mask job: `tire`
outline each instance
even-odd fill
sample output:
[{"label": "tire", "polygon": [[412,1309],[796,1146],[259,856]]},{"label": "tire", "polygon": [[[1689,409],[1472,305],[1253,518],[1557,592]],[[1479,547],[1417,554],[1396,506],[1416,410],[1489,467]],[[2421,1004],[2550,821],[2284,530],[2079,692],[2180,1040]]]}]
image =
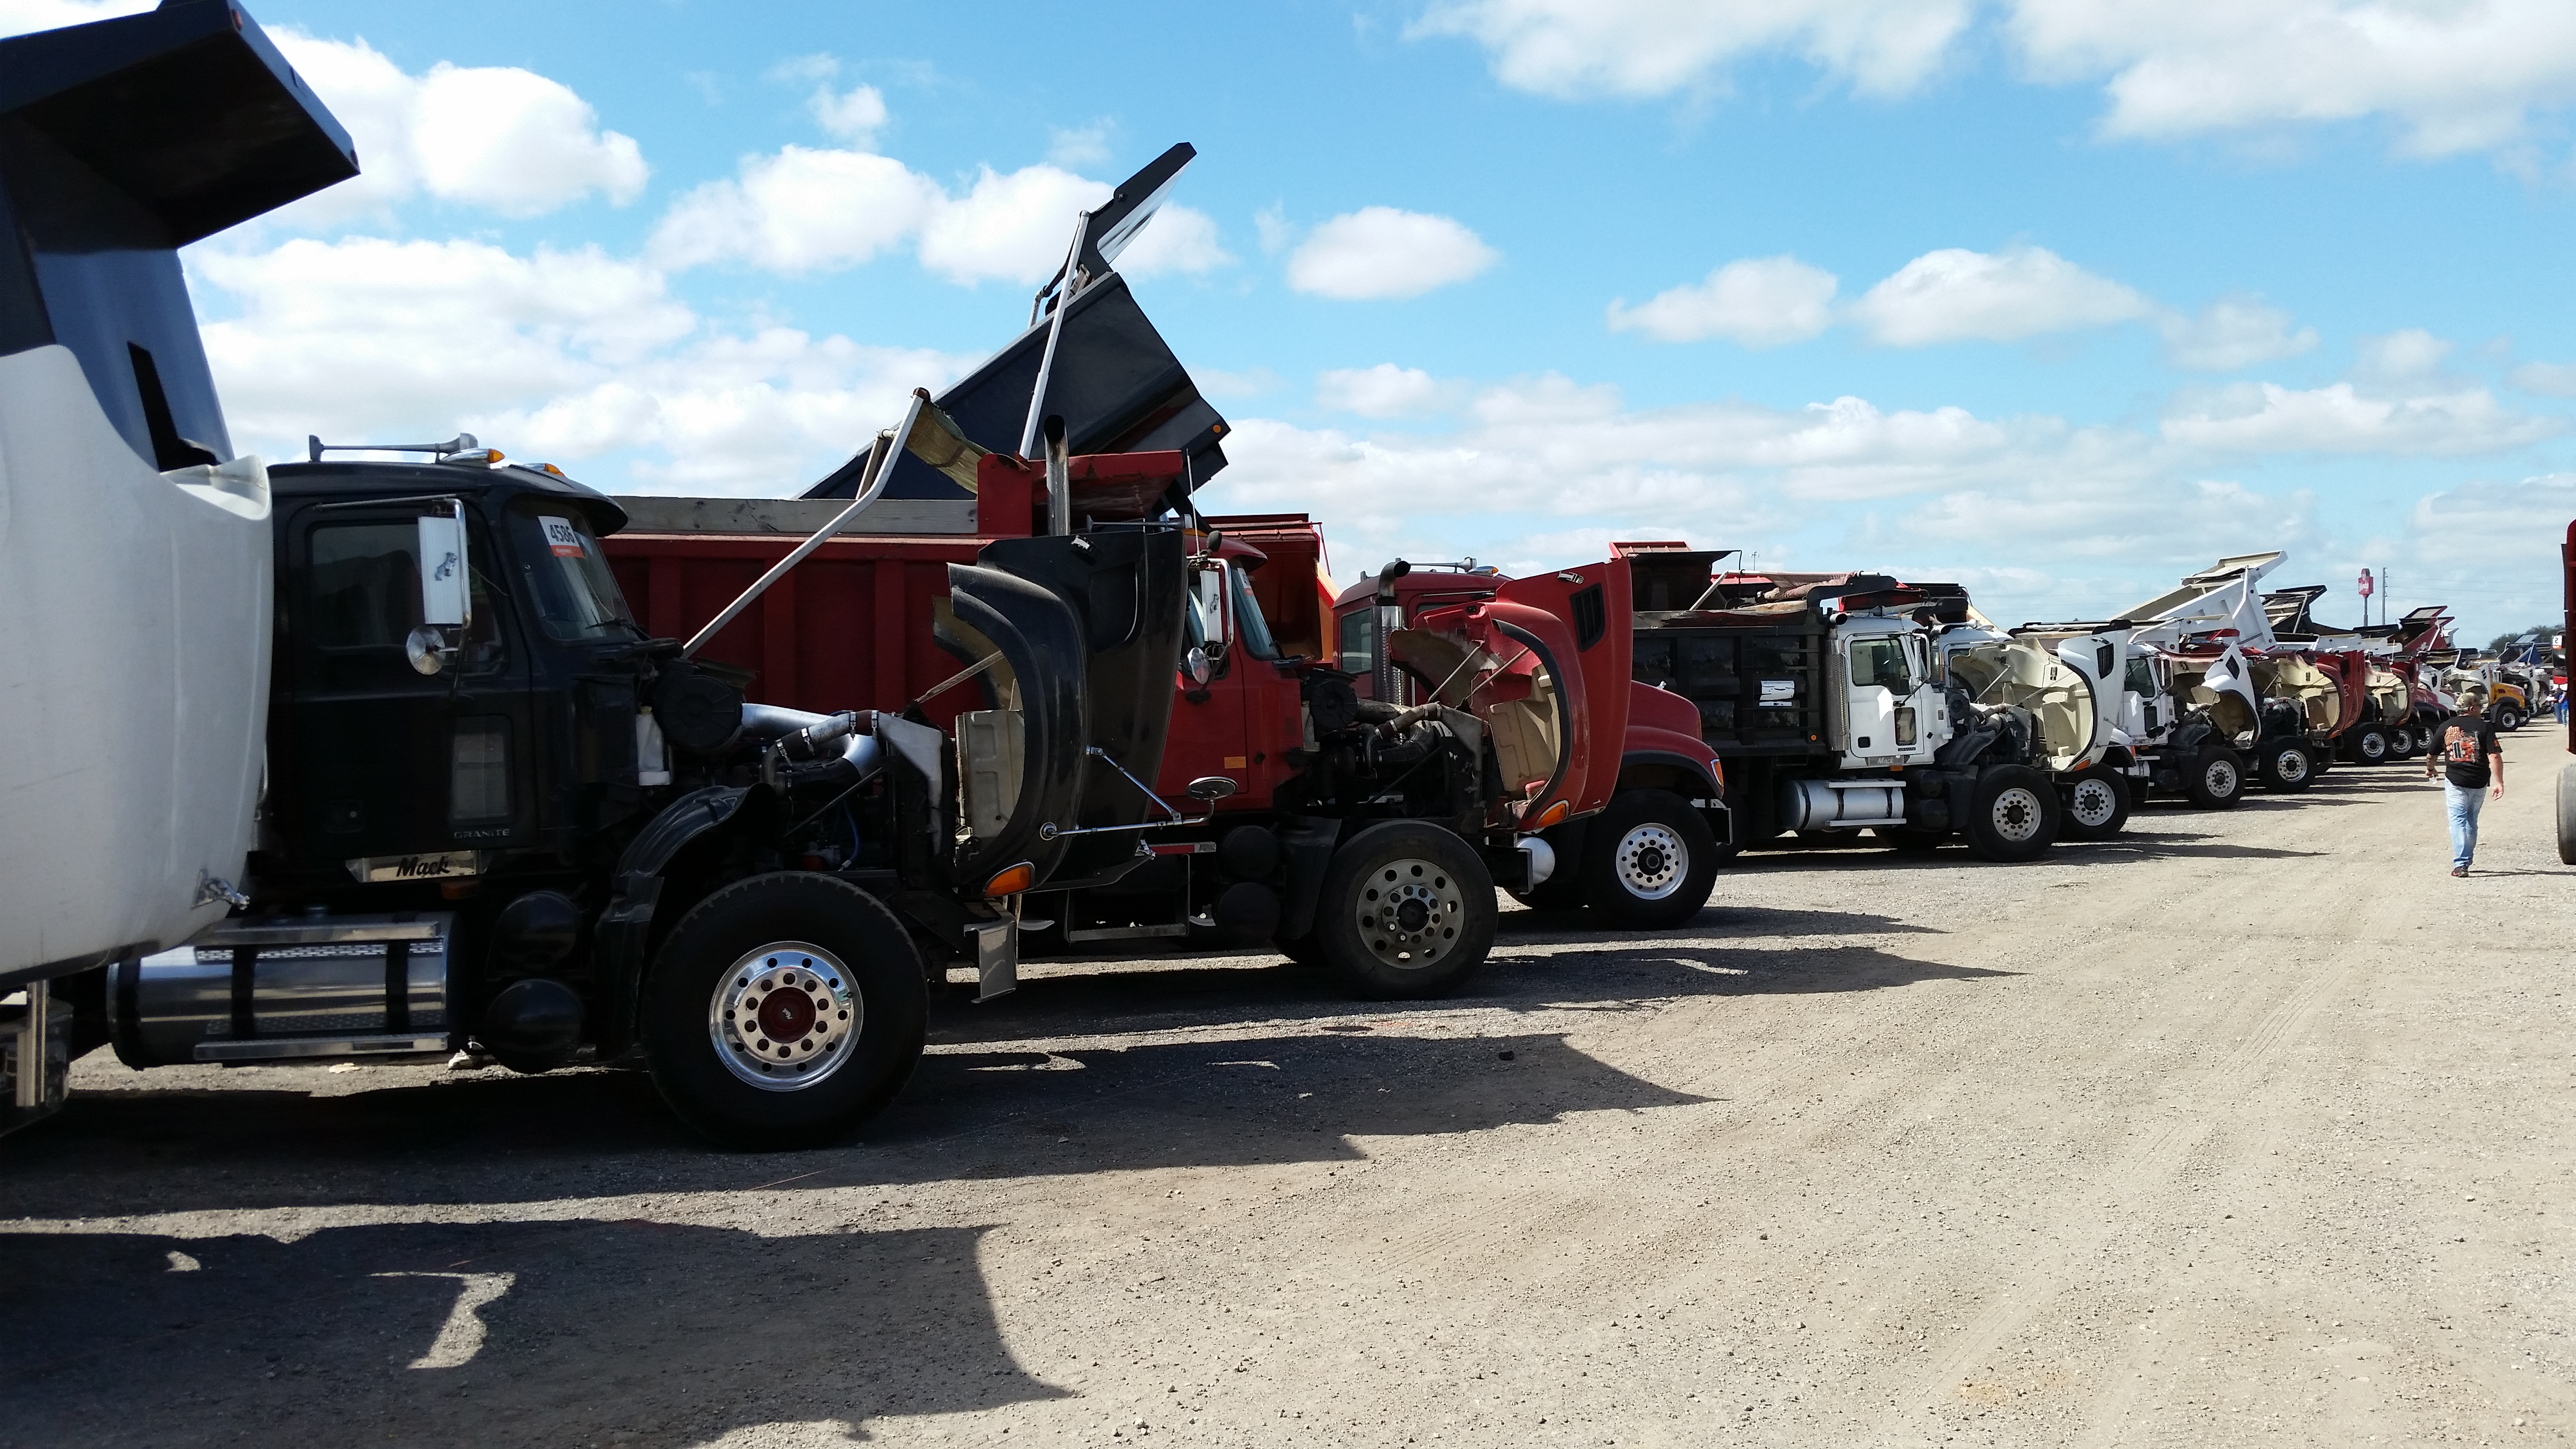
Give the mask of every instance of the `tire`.
[{"label": "tire", "polygon": [[923,1054],[928,994],[921,957],[901,922],[874,897],[837,877],[784,871],[748,878],[707,896],[682,918],[655,957],[644,991],[642,1031],[648,1067],[660,1094],[683,1121],[724,1148],[747,1150],[799,1149],[839,1142],[888,1104]]},{"label": "tire", "polygon": [[2555,801],[2556,834],[2558,857],[2563,864],[2576,865],[2576,765],[2563,767],[2557,782]]},{"label": "tire", "polygon": [[2258,768],[2264,790],[2274,793],[2296,793],[2305,791],[2313,784],[2317,773],[2314,759],[2302,743],[2280,742],[2261,747]]},{"label": "tire", "polygon": [[2184,792],[2196,807],[2204,809],[2223,809],[2232,807],[2242,799],[2246,774],[2244,760],[2234,749],[2223,746],[2214,746],[2202,752],[2185,777]]},{"label": "tire", "polygon": [[2354,732],[2351,741],[2351,749],[2355,762],[2365,765],[2378,765],[2388,763],[2400,757],[2393,749],[2388,732],[2381,726],[2367,723]]},{"label": "tire", "polygon": [[1600,923],[1627,929],[1666,929],[1697,916],[1713,889],[1717,866],[1713,834],[1704,819],[1680,796],[1659,788],[1619,792],[1591,823],[1578,871],[1583,899]]},{"label": "tire", "polygon": [[2421,750],[2412,726],[2400,725],[2388,728],[2391,758],[2400,760],[2414,757]]},{"label": "tire", "polygon": [[1975,781],[1975,807],[1964,830],[1970,849],[1982,859],[1999,862],[2017,862],[2035,858],[2048,850],[2060,828],[2062,812],[2055,786],[2044,772],[2026,766],[2006,765],[1987,768]]},{"label": "tire", "polygon": [[2132,805],[2127,779],[2112,771],[2094,768],[2078,772],[2065,786],[2062,828],[2068,839],[2097,840],[2116,836],[2124,827]]},{"label": "tire", "polygon": [[1486,958],[1494,938],[1497,913],[1493,881],[1482,859],[1455,833],[1418,821],[1391,821],[1368,827],[1336,851],[1321,888],[1312,936],[1322,962],[1342,976],[1352,993],[1371,999],[1427,998],[1449,993]]},{"label": "tire", "polygon": [[2526,719],[2519,710],[2509,705],[2497,707],[2494,717],[2494,723],[2497,729],[2508,732],[2518,730]]}]

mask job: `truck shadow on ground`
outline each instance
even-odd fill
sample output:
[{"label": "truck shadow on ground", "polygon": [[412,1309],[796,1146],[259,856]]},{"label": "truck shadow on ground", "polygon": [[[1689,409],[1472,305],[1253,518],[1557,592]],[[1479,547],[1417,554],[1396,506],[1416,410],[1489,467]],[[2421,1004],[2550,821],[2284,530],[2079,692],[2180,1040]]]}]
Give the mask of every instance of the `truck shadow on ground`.
[{"label": "truck shadow on ground", "polygon": [[[12,1139],[0,1213],[36,1219],[362,1203],[479,1205],[1212,1166],[1354,1160],[1357,1138],[1478,1131],[1586,1112],[1648,1110],[1702,1100],[1605,1065],[1551,1031],[1494,1031],[1496,1011],[1646,1012],[1681,998],[1867,990],[2010,974],[1930,963],[1869,948],[1770,949],[1661,938],[1584,950],[1507,946],[1457,999],[1420,1003],[1352,1003],[1321,973],[1281,966],[1105,972],[1034,981],[996,1007],[942,1006],[931,1049],[902,1096],[850,1146],[796,1155],[710,1152],[671,1119],[641,1073],[591,1070],[515,1079],[496,1072],[446,1080],[417,1070],[382,1088],[328,1095],[264,1085],[324,1079],[278,1073],[256,1088],[76,1092],[60,1118]],[[1152,1013],[1131,1010],[1139,984],[1122,976],[1197,973],[1212,979],[1161,983]],[[1174,1010],[1174,993],[1211,998]]]},{"label": "truck shadow on ground", "polygon": [[630,1443],[648,1449],[705,1442],[742,1426],[964,1411],[1066,1396],[1022,1370],[1003,1343],[976,1259],[982,1227],[860,1231],[839,1224],[793,1237],[647,1222],[569,1221],[330,1228],[286,1244],[267,1237],[0,1234],[0,1279],[13,1285],[11,1313],[0,1316],[0,1377],[16,1442],[518,1444]]},{"label": "truck shadow on ground", "polygon": [[2091,867],[2158,859],[2189,858],[2278,860],[2322,858],[2327,852],[2239,844],[2220,837],[2190,832],[2163,831],[2152,833],[2125,833],[2098,841],[2060,843],[2048,858],[2054,863]]}]

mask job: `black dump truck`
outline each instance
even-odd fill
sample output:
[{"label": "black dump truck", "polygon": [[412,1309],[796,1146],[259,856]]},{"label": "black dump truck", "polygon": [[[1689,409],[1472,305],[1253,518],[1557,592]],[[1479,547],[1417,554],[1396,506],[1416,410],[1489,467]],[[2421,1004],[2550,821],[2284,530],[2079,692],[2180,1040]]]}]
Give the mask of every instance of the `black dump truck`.
[{"label": "black dump truck", "polygon": [[[361,1059],[476,1047],[508,1068],[535,1073],[580,1060],[644,1065],[679,1115],[720,1143],[768,1147],[831,1140],[879,1108],[903,1083],[923,1044],[928,986],[959,955],[985,964],[1016,949],[1015,896],[1048,879],[1112,879],[1142,857],[1130,832],[1155,802],[1134,789],[1084,795],[1079,769],[1022,770],[1016,813],[1104,833],[990,840],[959,829],[957,751],[907,700],[832,716],[743,703],[744,676],[685,658],[680,640],[649,638],[631,616],[599,544],[626,521],[617,503],[554,472],[512,464],[461,437],[416,463],[317,459],[275,468],[276,638],[269,706],[269,779],[243,909],[178,949],[107,969],[101,1026],[126,1064]],[[1177,528],[1133,527],[1010,541],[1009,559],[948,566],[947,608],[1019,678],[1064,680],[1057,707],[1010,710],[1025,759],[1077,759],[1105,746],[1129,761],[1158,759],[1168,715],[1097,712],[1140,738],[1087,739],[1086,678],[1163,673],[1177,650],[1186,564]]]}]

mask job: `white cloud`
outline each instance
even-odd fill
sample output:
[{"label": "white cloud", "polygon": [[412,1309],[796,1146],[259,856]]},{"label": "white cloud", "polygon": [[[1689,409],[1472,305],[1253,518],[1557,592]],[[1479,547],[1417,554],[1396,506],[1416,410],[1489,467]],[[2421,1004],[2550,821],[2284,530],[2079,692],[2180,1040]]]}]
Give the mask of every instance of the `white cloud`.
[{"label": "white cloud", "polygon": [[1105,165],[1112,159],[1109,141],[1116,128],[1113,122],[1102,120],[1080,127],[1051,129],[1047,162],[1067,168]]},{"label": "white cloud", "polygon": [[1631,310],[1620,298],[1608,307],[1608,325],[1612,331],[1638,331],[1663,342],[1689,342],[1720,336],[1757,349],[1815,337],[1829,326],[1838,280],[1832,274],[1786,255],[1730,262],[1713,270],[1703,282],[1673,287]]},{"label": "white cloud", "polygon": [[2453,345],[2421,329],[2405,329],[2388,335],[2360,338],[2355,376],[2383,384],[2402,386],[2439,378]]},{"label": "white cloud", "polygon": [[2320,339],[2313,328],[2292,329],[2291,315],[2251,297],[2228,297],[2212,304],[2195,317],[2169,312],[2159,322],[2169,360],[2176,366],[2199,371],[2226,372],[2302,354],[2314,348]]},{"label": "white cloud", "polygon": [[353,239],[292,241],[268,251],[191,253],[197,280],[234,296],[242,314],[204,327],[208,353],[238,438],[251,448],[297,456],[307,432],[336,441],[439,435],[464,427],[519,455],[571,463],[617,455],[638,479],[712,491],[789,493],[838,462],[894,417],[907,390],[957,376],[968,359],[869,346],[770,325],[739,334],[711,328],[667,294],[659,271],[591,249],[520,256],[480,242]]},{"label": "white cloud", "polygon": [[1114,188],[1041,163],[1006,174],[983,168],[966,196],[937,206],[923,228],[918,251],[923,266],[952,281],[967,284],[989,279],[1031,284],[1041,282],[1062,264],[1077,213],[1106,202]]},{"label": "white cloud", "polygon": [[1141,277],[1175,273],[1200,274],[1234,263],[1236,259],[1221,246],[1215,221],[1202,211],[1168,202],[1159,208],[1114,264],[1126,275]]},{"label": "white cloud", "polygon": [[2155,304],[2133,289],[2086,271],[2043,247],[2015,246],[1995,254],[1948,248],[1923,254],[1872,288],[1851,307],[1851,314],[1879,343],[1895,346],[1918,346],[1969,339],[2016,341],[2046,333],[2149,317]]},{"label": "white cloud", "polygon": [[1284,379],[1267,367],[1257,367],[1244,371],[1233,371],[1195,367],[1189,370],[1202,395],[1215,398],[1250,398],[1273,392],[1284,386]]},{"label": "white cloud", "polygon": [[1727,67],[1740,59],[1773,52],[1793,53],[1871,95],[1900,95],[1918,88],[1940,65],[1972,17],[1973,0],[1767,0],[1763,3],[1708,3],[1704,0],[1442,0],[1430,8],[1410,33],[1466,36],[1488,49],[1495,74],[1507,85],[1545,95],[1652,97],[1722,84]]},{"label": "white cloud", "polygon": [[1275,255],[1289,247],[1295,241],[1296,229],[1286,218],[1284,206],[1276,202],[1257,211],[1254,220],[1261,249],[1265,255]]},{"label": "white cloud", "polygon": [[[1044,163],[1005,173],[984,167],[962,197],[893,158],[860,149],[821,149],[789,145],[772,154],[744,158],[734,178],[704,183],[677,199],[653,229],[645,254],[668,271],[732,260],[790,276],[852,267],[909,244],[926,270],[964,286],[992,279],[1033,285],[1061,264],[1078,213],[1105,202],[1111,186]],[[1235,260],[1220,245],[1214,220],[1187,206],[1166,203],[1121,258],[1122,268],[1137,275],[1204,272]]]},{"label": "white cloud", "polygon": [[2403,127],[2405,149],[2434,156],[2503,145],[2524,136],[2532,112],[2576,101],[2576,9],[2559,0],[2156,0],[2013,0],[2009,32],[2035,73],[2049,80],[2106,80],[2111,105],[2102,127],[2116,137],[2166,138],[2282,125],[2387,117]]},{"label": "white cloud", "polygon": [[860,147],[868,145],[889,117],[883,95],[876,87],[862,84],[846,92],[835,92],[827,86],[818,88],[809,99],[808,108],[820,128],[829,134]]},{"label": "white cloud", "polygon": [[481,206],[512,217],[544,214],[597,192],[621,206],[639,195],[650,172],[634,139],[600,128],[596,110],[563,84],[520,68],[458,66],[442,61],[420,76],[405,72],[365,42],[321,39],[284,25],[269,32],[281,52],[349,131],[361,158],[361,176],[294,205],[281,216],[287,225],[323,226],[384,209],[417,195]]},{"label": "white cloud", "polygon": [[2509,382],[2523,391],[2561,398],[2576,398],[2576,365],[2533,362],[2517,366],[2509,375]]},{"label": "white cloud", "polygon": [[2299,391],[2271,383],[2248,383],[2185,397],[2161,424],[2168,440],[2203,449],[2228,452],[2303,452],[2393,454],[2460,454],[2511,449],[2552,436],[2563,429],[2559,420],[2510,412],[2482,385],[2449,383],[2449,390],[2400,396],[2377,395],[2343,381],[2319,388]]},{"label": "white cloud", "polygon": [[158,0],[0,0],[0,37],[87,23],[151,10]]},{"label": "white cloud", "polygon": [[1317,405],[1330,410],[1345,411],[1371,418],[1393,418],[1440,411],[1456,397],[1459,390],[1420,369],[1399,367],[1392,363],[1381,363],[1366,369],[1331,369],[1318,374],[1315,391]]},{"label": "white cloud", "polygon": [[666,270],[737,258],[786,275],[857,265],[910,239],[946,198],[936,184],[891,158],[860,151],[812,149],[790,145],[773,155],[746,159],[736,179],[705,183],[679,198],[655,226],[646,253]]},{"label": "white cloud", "polygon": [[1316,227],[1290,257],[1286,276],[1294,291],[1341,300],[1407,299],[1473,277],[1490,268],[1501,256],[1470,229],[1449,217],[1400,210],[1384,206],[1371,206],[1332,218]]},{"label": "white cloud", "polygon": [[2559,551],[2576,510],[2576,475],[2557,473],[2504,482],[2470,480],[2420,496],[2410,508],[2397,535],[2369,539],[2352,551],[2355,566],[2364,561],[2390,568],[2398,611],[2425,603],[2447,603],[2460,621],[2454,638],[2480,644],[2497,633],[2564,617]]}]

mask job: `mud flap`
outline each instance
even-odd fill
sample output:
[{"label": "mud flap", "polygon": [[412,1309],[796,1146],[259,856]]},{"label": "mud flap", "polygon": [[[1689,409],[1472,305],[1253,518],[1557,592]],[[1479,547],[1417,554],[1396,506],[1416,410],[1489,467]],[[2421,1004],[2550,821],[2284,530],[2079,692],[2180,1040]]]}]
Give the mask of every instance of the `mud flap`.
[{"label": "mud flap", "polygon": [[1012,918],[1003,920],[971,922],[964,928],[977,974],[978,993],[974,999],[979,1004],[1016,991],[1019,923]]},{"label": "mud flap", "polygon": [[1338,841],[1341,822],[1327,818],[1290,817],[1283,820],[1278,830],[1285,862],[1285,892],[1278,936],[1292,940],[1306,936],[1311,931],[1323,881]]}]

